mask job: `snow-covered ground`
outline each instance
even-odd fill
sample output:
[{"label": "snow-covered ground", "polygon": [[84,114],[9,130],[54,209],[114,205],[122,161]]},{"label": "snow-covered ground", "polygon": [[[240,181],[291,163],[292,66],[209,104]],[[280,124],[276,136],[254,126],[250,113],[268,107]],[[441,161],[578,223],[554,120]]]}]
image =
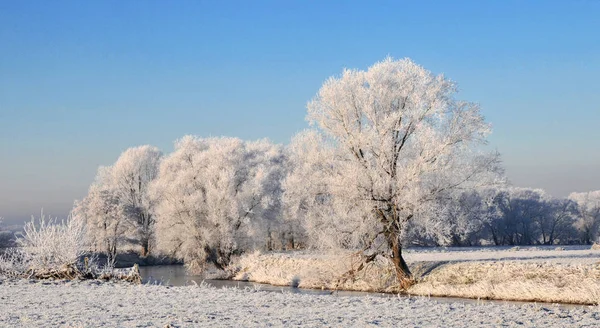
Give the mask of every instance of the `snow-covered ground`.
[{"label": "snow-covered ground", "polygon": [[441,303],[423,298],[346,297],[331,295],[310,295],[231,289],[216,289],[208,287],[173,287],[93,282],[53,282],[0,280],[0,326],[5,327],[195,327],[309,326],[358,327],[366,326],[443,327],[510,327],[514,326],[535,327],[600,327],[600,313],[598,307],[584,307],[566,308],[554,305],[542,304],[517,305],[489,304]]},{"label": "snow-covered ground", "polygon": [[420,248],[410,249],[405,252],[405,259],[409,262],[434,262],[438,261],[445,262],[486,261],[505,261],[510,260],[536,262],[551,262],[557,264],[592,264],[600,261],[600,250],[591,250],[589,245],[579,246],[528,246],[506,247],[478,247]]}]

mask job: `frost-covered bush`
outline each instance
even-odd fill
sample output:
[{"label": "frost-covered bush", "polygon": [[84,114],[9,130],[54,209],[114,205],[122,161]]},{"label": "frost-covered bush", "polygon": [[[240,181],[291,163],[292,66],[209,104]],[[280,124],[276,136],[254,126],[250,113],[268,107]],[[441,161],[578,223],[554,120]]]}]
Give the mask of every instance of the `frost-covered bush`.
[{"label": "frost-covered bush", "polygon": [[490,208],[489,204],[486,200],[485,194],[477,190],[469,190],[452,193],[446,197],[441,197],[434,205],[430,207],[428,212],[423,219],[415,222],[415,225],[409,227],[409,236],[408,241],[412,241],[416,240],[425,245],[458,246],[469,246],[478,245],[484,236],[484,228],[493,218],[495,211]]},{"label": "frost-covered bush", "polygon": [[78,260],[86,253],[86,236],[84,227],[80,221],[75,220],[59,221],[55,218],[47,218],[42,214],[38,220],[33,219],[24,226],[24,232],[18,236],[16,240],[18,247],[4,254],[0,259],[0,272],[11,275],[21,275],[26,274],[30,276],[43,278],[50,277],[74,277],[79,273]]},{"label": "frost-covered bush", "polygon": [[75,267],[80,257],[85,254],[86,239],[84,226],[79,221],[75,220],[59,221],[55,218],[47,218],[42,214],[37,222],[34,218],[24,226],[24,233],[17,240],[18,245],[21,246],[26,256],[25,258],[29,265],[29,269],[38,272],[49,271],[47,272],[67,270]]},{"label": "frost-covered bush", "polygon": [[24,253],[19,249],[15,248],[11,248],[4,251],[0,254],[0,275],[4,275],[12,277],[22,276],[28,269],[27,263],[24,259]]}]

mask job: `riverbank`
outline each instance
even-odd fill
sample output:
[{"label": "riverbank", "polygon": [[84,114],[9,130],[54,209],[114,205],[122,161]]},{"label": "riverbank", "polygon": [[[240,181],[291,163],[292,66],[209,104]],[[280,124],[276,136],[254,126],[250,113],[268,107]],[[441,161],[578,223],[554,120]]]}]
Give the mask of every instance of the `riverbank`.
[{"label": "riverbank", "polygon": [[[530,248],[494,249],[444,249],[407,252],[406,259],[418,282],[406,291],[409,295],[460,297],[464,298],[566,303],[595,305],[600,303],[600,251],[580,248],[565,249],[561,248]],[[280,285],[291,285],[303,288],[332,289],[383,292],[397,292],[393,269],[387,261],[380,259],[358,274],[353,279],[343,280],[338,279],[345,273],[358,266],[358,262],[351,257],[350,253],[341,255],[322,254],[310,252],[286,252],[284,253],[248,254],[240,258],[236,264],[240,270],[233,279]]]},{"label": "riverbank", "polygon": [[143,326],[169,327],[196,327],[201,326],[224,327],[291,326],[409,326],[432,327],[489,327],[522,325],[543,327],[600,326],[600,314],[597,307],[563,308],[559,306],[534,304],[520,306],[495,304],[440,303],[424,298],[347,297],[331,295],[308,295],[236,289],[217,289],[202,285],[197,287],[174,287],[91,281],[68,282],[9,280],[0,278],[0,299],[2,303],[0,314],[0,326],[23,327],[127,327]]}]

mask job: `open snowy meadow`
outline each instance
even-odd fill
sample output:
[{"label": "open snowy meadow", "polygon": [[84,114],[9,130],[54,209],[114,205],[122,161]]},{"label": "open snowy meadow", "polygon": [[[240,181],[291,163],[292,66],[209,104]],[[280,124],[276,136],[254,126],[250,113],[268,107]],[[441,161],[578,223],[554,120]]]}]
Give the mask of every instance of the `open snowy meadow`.
[{"label": "open snowy meadow", "polygon": [[218,289],[207,286],[170,287],[155,285],[137,285],[122,283],[104,283],[95,281],[73,282],[63,282],[16,280],[0,280],[0,298],[2,306],[0,313],[0,326],[7,327],[195,327],[200,326],[223,327],[306,326],[360,327],[364,326],[437,327],[597,327],[600,323],[600,314],[597,307],[565,307],[547,304],[521,304],[439,302],[422,297],[365,297],[326,295],[307,295],[282,292],[269,292],[247,289]]}]

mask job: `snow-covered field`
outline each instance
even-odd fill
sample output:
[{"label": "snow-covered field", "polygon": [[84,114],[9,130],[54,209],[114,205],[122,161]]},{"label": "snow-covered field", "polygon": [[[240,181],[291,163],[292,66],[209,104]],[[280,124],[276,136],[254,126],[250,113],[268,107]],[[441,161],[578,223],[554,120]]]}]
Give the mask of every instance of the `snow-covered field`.
[{"label": "snow-covered field", "polygon": [[[591,249],[587,246],[572,246],[566,247],[475,248],[463,248],[413,249],[406,252],[405,257],[417,279],[417,283],[408,290],[409,294],[418,295],[464,297],[470,298],[591,304],[600,304],[600,251]],[[357,275],[354,280],[340,282],[339,278],[347,271],[359,265],[349,254],[340,256],[307,252],[285,252],[283,253],[249,254],[239,259],[238,263],[240,270],[235,279],[253,281],[278,285],[296,285],[300,287],[371,291],[394,291],[395,279],[389,262],[381,260]]]},{"label": "snow-covered field", "polygon": [[121,283],[103,283],[92,281],[66,283],[0,279],[0,326],[5,327],[191,327],[313,326],[354,327],[369,326],[440,327],[498,327],[502,326],[549,327],[596,327],[600,325],[600,313],[598,307],[584,307],[566,308],[554,305],[542,304],[514,305],[492,304],[439,303],[425,298],[407,298],[355,297],[328,295],[309,295],[234,289],[216,289],[204,286],[173,287],[125,284]]},{"label": "snow-covered field", "polygon": [[580,245],[576,246],[541,246],[491,247],[464,247],[432,248],[422,248],[410,249],[405,252],[405,259],[409,262],[433,262],[437,261],[448,262],[481,261],[504,261],[511,260],[535,262],[551,262],[557,264],[593,264],[600,261],[600,250],[591,250],[589,245]]}]

